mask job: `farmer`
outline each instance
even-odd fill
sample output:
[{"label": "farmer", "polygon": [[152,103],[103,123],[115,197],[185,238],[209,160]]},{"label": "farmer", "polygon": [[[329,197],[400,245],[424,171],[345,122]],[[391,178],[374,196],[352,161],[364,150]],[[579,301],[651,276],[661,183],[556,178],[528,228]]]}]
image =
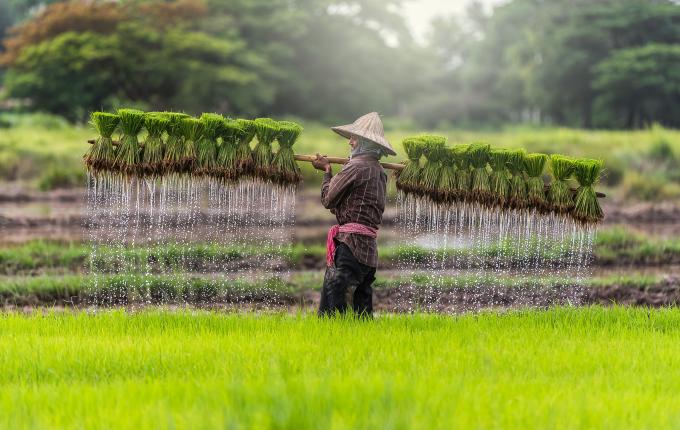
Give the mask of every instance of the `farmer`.
[{"label": "farmer", "polygon": [[372,288],[378,260],[377,247],[377,233],[384,213],[387,176],[378,160],[388,154],[397,155],[385,137],[382,123],[378,114],[374,112],[360,117],[353,124],[331,128],[335,132],[348,139],[351,150],[350,160],[337,175],[333,176],[330,163],[325,156],[316,155],[314,167],[325,172],[321,190],[321,203],[335,215],[338,223],[330,229],[327,239],[327,263],[318,315],[329,315],[346,311],[346,294],[348,289],[353,289],[352,309],[360,316],[372,316]]}]

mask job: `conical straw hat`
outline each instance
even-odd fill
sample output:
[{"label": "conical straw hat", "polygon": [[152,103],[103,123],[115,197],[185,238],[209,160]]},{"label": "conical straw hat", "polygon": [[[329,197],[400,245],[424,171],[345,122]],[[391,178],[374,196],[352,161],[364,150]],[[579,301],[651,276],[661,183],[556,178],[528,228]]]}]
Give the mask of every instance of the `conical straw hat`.
[{"label": "conical straw hat", "polygon": [[361,137],[371,141],[385,148],[386,152],[392,155],[396,155],[396,153],[384,135],[384,130],[382,122],[377,112],[372,112],[357,119],[354,123],[346,125],[334,127],[331,127],[332,130],[344,137],[349,139],[353,136]]}]

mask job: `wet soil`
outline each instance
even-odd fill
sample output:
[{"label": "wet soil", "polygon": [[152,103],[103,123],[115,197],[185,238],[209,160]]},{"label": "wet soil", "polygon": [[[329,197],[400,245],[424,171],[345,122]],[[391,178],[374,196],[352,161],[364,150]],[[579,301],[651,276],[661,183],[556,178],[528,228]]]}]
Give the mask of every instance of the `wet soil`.
[{"label": "wet soil", "polygon": [[[403,313],[420,312],[447,313],[471,312],[492,309],[546,308],[556,306],[612,305],[657,307],[680,306],[680,277],[668,277],[658,283],[643,288],[614,283],[607,286],[590,287],[567,285],[545,287],[523,286],[504,288],[495,288],[490,286],[443,289],[417,287],[410,285],[386,288],[374,289],[374,309],[378,312]],[[66,292],[43,294],[30,294],[8,293],[0,294],[0,308],[6,310],[47,307],[82,309],[90,307],[126,307],[132,309],[151,306],[187,307],[207,309],[238,311],[269,310],[282,311],[313,310],[318,307],[320,296],[318,291],[307,290],[293,294],[272,294],[264,292],[250,292],[228,295],[216,300],[211,296],[194,295],[170,300],[159,295],[148,298],[144,301],[132,301],[125,295],[108,294],[104,297],[94,297],[86,295],[70,295]]]}]

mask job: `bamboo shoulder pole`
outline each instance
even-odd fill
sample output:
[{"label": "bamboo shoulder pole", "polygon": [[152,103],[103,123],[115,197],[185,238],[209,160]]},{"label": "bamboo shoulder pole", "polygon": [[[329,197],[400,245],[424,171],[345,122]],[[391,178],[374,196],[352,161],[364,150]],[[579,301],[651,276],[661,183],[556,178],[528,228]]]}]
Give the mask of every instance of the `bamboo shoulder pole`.
[{"label": "bamboo shoulder pole", "polygon": [[[402,164],[396,163],[388,163],[380,162],[381,166],[386,169],[399,171],[406,167]],[[349,163],[349,158],[337,157],[330,157],[326,156],[325,158],[332,164],[339,164],[343,165]],[[296,161],[312,162],[316,160],[316,156],[310,155],[297,155],[297,153],[294,157]]]},{"label": "bamboo shoulder pole", "polygon": [[[349,162],[349,158],[339,157],[330,157],[326,156],[325,158],[332,164],[346,165]],[[380,162],[381,166],[386,169],[400,171],[405,167],[403,164],[397,163],[388,163]],[[316,155],[294,155],[295,160],[300,161],[307,162],[311,162],[316,160]],[[607,196],[605,194],[600,192],[596,192],[597,198],[604,198]],[[95,139],[91,139],[87,141],[90,145],[95,143]],[[120,142],[114,140],[112,144],[116,145]],[[576,193],[576,190],[572,188],[572,192]],[[550,187],[546,187],[546,190]]]}]

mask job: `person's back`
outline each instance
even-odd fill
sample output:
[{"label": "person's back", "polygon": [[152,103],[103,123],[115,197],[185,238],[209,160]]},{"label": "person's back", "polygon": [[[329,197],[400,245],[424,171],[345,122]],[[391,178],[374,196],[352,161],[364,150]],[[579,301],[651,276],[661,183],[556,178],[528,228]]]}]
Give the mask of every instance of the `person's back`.
[{"label": "person's back", "polygon": [[319,315],[325,315],[346,310],[345,298],[347,289],[354,289],[352,307],[359,314],[372,315],[372,286],[378,262],[377,234],[385,207],[387,176],[379,162],[379,157],[395,153],[384,137],[381,123],[377,114],[373,113],[360,118],[352,125],[334,128],[336,132],[350,138],[352,158],[336,176],[332,175],[330,165],[325,158],[318,156],[314,165],[317,169],[325,170],[321,193],[322,204],[336,216],[338,225],[332,227],[327,237],[327,266],[319,310]]}]

